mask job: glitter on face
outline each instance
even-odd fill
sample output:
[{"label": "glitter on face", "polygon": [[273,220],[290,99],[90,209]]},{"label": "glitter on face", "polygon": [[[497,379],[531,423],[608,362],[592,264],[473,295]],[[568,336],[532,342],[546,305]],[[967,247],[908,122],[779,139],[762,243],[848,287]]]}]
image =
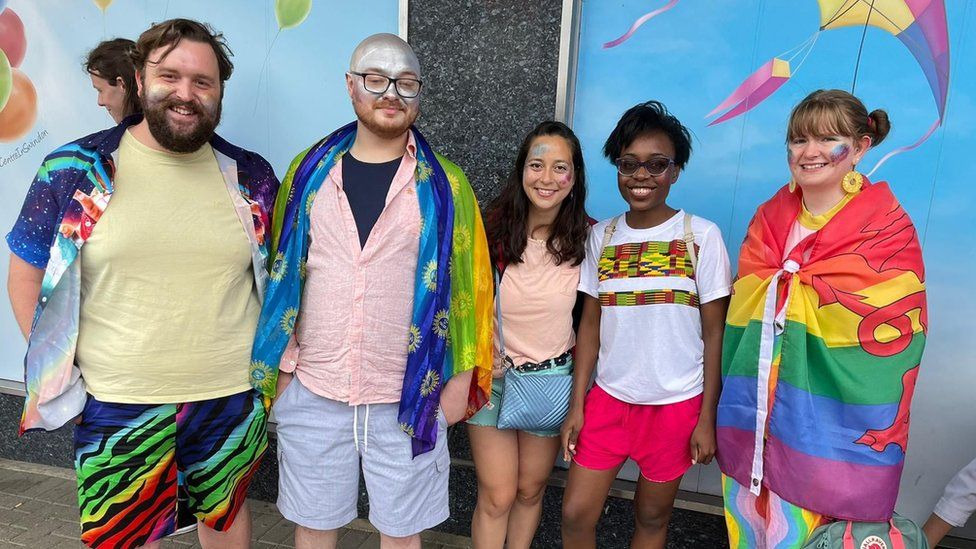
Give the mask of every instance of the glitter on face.
[{"label": "glitter on face", "polygon": [[146,90],[146,97],[152,101],[159,101],[164,99],[174,91],[172,87],[161,83],[155,83],[148,86]]},{"label": "glitter on face", "polygon": [[530,157],[534,158],[538,158],[543,156],[549,149],[548,145],[544,143],[538,143],[533,146],[530,152]]},{"label": "glitter on face", "polygon": [[844,143],[840,143],[831,150],[829,154],[830,161],[835,164],[841,162],[846,159],[849,155],[850,151],[850,146]]},{"label": "glitter on face", "polygon": [[[420,95],[412,98],[401,98],[392,83],[383,94],[372,93],[365,90],[362,76],[347,74],[350,81],[350,90],[353,106],[358,119],[365,127],[378,136],[385,138],[393,138],[401,136],[413,123],[419,114],[419,103]],[[396,35],[382,33],[368,37],[355,48],[350,60],[350,72],[379,74],[390,78],[420,78],[420,66],[415,54],[408,44]]]},{"label": "glitter on face", "polygon": [[[350,71],[364,73],[376,73],[392,78],[408,77],[420,79],[421,72],[419,62],[411,47],[404,41],[396,35],[382,33],[366,38],[354,51],[350,61]],[[419,96],[411,98],[401,98],[396,94],[392,85],[383,96],[390,96],[398,99],[409,105],[419,101]]]},{"label": "glitter on face", "polygon": [[575,182],[574,170],[572,162],[573,152],[569,142],[560,136],[544,135],[535,137],[529,147],[522,173],[522,182],[523,190],[528,198],[532,208],[538,211],[546,211],[559,208],[564,200],[570,193]]}]

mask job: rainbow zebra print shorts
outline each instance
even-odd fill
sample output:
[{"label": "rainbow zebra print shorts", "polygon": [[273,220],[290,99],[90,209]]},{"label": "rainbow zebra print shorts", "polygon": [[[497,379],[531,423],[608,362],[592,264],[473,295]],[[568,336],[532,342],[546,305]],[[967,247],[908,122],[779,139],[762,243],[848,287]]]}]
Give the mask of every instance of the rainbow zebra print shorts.
[{"label": "rainbow zebra print shorts", "polygon": [[105,403],[89,396],[82,414],[82,423],[75,428],[75,461],[83,543],[91,547],[134,548],[171,534],[175,528],[177,497],[177,471],[184,472],[190,510],[204,525],[223,532],[231,526],[244,500],[251,479],[268,445],[266,426],[267,413],[257,392],[247,391],[230,396],[197,402],[154,405]]}]

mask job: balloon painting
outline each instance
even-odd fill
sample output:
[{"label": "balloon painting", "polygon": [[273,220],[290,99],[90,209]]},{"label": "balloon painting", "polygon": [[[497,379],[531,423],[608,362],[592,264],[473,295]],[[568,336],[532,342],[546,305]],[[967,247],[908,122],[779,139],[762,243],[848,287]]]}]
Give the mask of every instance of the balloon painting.
[{"label": "balloon painting", "polygon": [[15,141],[24,136],[35,123],[37,111],[37,93],[30,79],[18,69],[12,69],[12,83],[10,95],[4,108],[0,113],[0,142],[10,142]]},{"label": "balloon painting", "polygon": [[279,30],[283,30],[295,27],[302,23],[308,16],[311,10],[311,0],[275,0],[275,13],[279,28]]},{"label": "balloon painting", "polygon": [[23,24],[18,15],[12,9],[2,7],[6,4],[0,0],[0,75],[0,142],[13,142],[24,136],[34,124],[37,114],[37,95],[35,87],[27,75],[18,69],[26,54],[27,42]]},{"label": "balloon painting", "polygon": [[0,49],[0,111],[2,111],[5,106],[10,95],[12,84],[12,68],[4,52]]}]

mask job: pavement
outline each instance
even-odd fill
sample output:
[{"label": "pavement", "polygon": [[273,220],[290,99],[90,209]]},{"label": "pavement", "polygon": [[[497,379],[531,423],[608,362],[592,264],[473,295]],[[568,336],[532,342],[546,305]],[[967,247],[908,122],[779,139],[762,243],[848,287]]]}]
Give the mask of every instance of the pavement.
[{"label": "pavement", "polygon": [[[72,469],[11,460],[0,458],[0,549],[13,548],[48,549],[52,548],[81,549],[85,547],[79,540],[79,518],[75,475]],[[283,518],[272,503],[253,499],[248,499],[252,517],[252,548],[259,549],[294,548],[294,524]],[[358,518],[340,531],[338,549],[378,549],[380,545],[379,533],[365,520]],[[427,531],[421,534],[424,549],[456,549],[472,547],[470,538],[438,531]],[[689,536],[676,535],[673,523],[668,547],[689,547],[700,548],[727,547],[723,538],[720,542],[706,535],[693,542]],[[161,543],[164,549],[200,549],[195,531],[169,537]],[[684,500],[676,503],[677,508],[697,511],[699,516],[706,516],[710,505]],[[939,548],[970,549],[976,547],[976,542],[958,539],[949,539]],[[619,545],[602,540],[601,546]],[[689,527],[693,530],[702,530],[701,525]]]},{"label": "pavement", "polygon": [[[74,470],[5,459],[0,459],[0,548],[61,549],[81,549],[85,547],[79,540],[79,516],[77,504],[77,488]],[[249,504],[252,515],[252,547],[259,549],[294,548],[294,524],[282,517],[272,503],[250,499]],[[366,520],[356,519],[348,527],[341,529],[338,549],[379,549],[379,535]],[[438,532],[429,531],[422,534],[423,547],[433,549],[471,548],[470,538]],[[165,539],[161,546],[166,549],[200,549],[195,531]]]}]

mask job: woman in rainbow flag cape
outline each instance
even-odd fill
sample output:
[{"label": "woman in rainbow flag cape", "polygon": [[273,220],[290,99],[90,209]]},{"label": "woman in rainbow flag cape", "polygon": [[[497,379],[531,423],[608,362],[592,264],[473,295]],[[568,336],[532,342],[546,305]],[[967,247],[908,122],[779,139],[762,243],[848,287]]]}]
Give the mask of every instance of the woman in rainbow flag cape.
[{"label": "woman in rainbow flag cape", "polygon": [[723,388],[718,408],[717,437],[730,547],[799,548],[818,525],[831,520],[886,521],[892,517],[907,445],[909,409],[925,340],[927,322],[923,261],[916,229],[886,183],[872,183],[854,169],[868,149],[882,141],[891,127],[885,111],[868,112],[859,99],[841,90],[819,90],[806,97],[792,112],[787,132],[788,160],[792,179],[756,211],[740,251],[738,274],[728,316],[723,349]]}]

